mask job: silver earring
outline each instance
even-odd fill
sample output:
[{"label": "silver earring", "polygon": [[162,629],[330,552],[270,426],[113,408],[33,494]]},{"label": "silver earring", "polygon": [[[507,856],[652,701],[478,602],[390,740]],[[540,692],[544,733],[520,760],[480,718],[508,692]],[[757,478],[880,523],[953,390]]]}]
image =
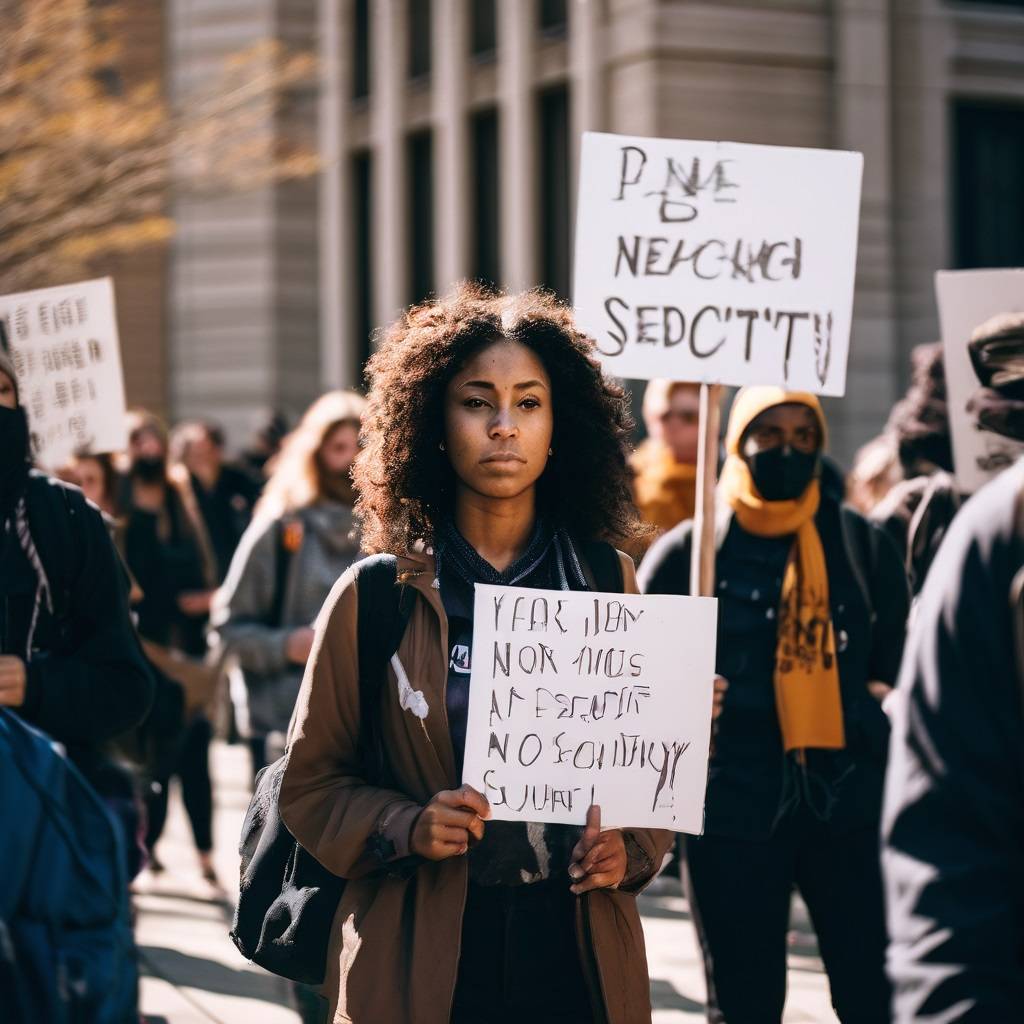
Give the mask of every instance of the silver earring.
[{"label": "silver earring", "polygon": [[446,447],[444,441],[439,442],[439,451],[443,453],[444,452],[446,451]]},{"label": "silver earring", "polygon": [[549,458],[553,456],[553,449],[549,447],[548,454]]}]

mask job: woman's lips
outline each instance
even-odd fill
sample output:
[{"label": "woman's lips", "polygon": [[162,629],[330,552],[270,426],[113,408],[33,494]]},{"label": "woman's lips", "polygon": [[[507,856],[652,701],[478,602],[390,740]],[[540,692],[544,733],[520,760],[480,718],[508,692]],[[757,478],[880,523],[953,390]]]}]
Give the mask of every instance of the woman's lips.
[{"label": "woman's lips", "polygon": [[507,452],[502,452],[490,455],[481,460],[484,463],[521,463],[525,464],[526,460],[521,456],[515,453]]}]

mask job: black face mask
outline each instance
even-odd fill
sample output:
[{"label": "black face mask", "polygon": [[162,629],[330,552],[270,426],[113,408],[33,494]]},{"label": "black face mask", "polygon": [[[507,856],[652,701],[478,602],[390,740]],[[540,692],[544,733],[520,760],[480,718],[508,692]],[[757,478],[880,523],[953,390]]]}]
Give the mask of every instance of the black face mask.
[{"label": "black face mask", "polygon": [[752,454],[746,459],[756,488],[763,499],[770,502],[776,501],[795,500],[802,495],[817,473],[819,464],[819,453],[804,453],[787,446],[780,446]]},{"label": "black face mask", "polygon": [[29,434],[26,414],[23,408],[10,409],[0,405],[0,507],[9,508],[20,494],[29,471]]},{"label": "black face mask", "polygon": [[131,469],[132,476],[146,484],[158,483],[164,480],[166,473],[166,461],[163,457],[141,456],[134,459]]}]

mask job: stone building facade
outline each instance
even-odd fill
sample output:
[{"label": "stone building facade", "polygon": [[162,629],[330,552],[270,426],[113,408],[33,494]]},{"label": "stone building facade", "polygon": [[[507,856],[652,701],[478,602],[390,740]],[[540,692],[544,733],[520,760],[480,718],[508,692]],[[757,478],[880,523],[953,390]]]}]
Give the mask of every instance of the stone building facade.
[{"label": "stone building facade", "polygon": [[861,150],[865,163],[856,299],[847,399],[831,403],[835,449],[844,459],[881,425],[906,383],[909,348],[938,336],[932,277],[943,266],[1024,265],[1024,3],[959,0],[254,0],[168,0],[166,61],[169,89],[180,90],[214,60],[259,37],[276,36],[320,52],[320,91],[272,114],[281,128],[318,142],[324,161],[318,179],[220,201],[176,200],[179,229],[170,258],[167,327],[170,408],[176,416],[204,413],[224,420],[236,441],[273,407],[294,414],[324,387],[358,384],[372,331],[389,322],[403,306],[464,277],[481,277],[515,289],[543,283],[568,296],[578,135],[588,129],[634,134]]}]

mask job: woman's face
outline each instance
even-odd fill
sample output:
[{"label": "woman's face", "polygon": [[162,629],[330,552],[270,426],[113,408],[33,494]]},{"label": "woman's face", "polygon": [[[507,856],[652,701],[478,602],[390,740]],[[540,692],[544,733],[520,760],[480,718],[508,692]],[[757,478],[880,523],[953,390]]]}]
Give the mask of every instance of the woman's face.
[{"label": "woman's face", "polygon": [[74,474],[76,481],[87,498],[99,507],[103,508],[107,497],[105,493],[105,480],[102,468],[96,460],[88,458],[81,458],[75,463]]},{"label": "woman's face", "polygon": [[533,488],[546,467],[553,434],[553,409],[550,378],[542,362],[532,350],[518,343],[498,341],[476,353],[448,384],[445,396],[445,437],[448,456],[461,488],[488,498],[506,499],[518,497]]},{"label": "woman's face", "polygon": [[9,376],[0,370],[0,406],[10,409],[16,409],[18,405],[16,392],[14,384]]},{"label": "woman's face", "polygon": [[358,452],[358,428],[351,424],[344,423],[337,426],[328,433],[318,452],[318,461],[324,472],[333,477],[343,477],[347,475]]}]

